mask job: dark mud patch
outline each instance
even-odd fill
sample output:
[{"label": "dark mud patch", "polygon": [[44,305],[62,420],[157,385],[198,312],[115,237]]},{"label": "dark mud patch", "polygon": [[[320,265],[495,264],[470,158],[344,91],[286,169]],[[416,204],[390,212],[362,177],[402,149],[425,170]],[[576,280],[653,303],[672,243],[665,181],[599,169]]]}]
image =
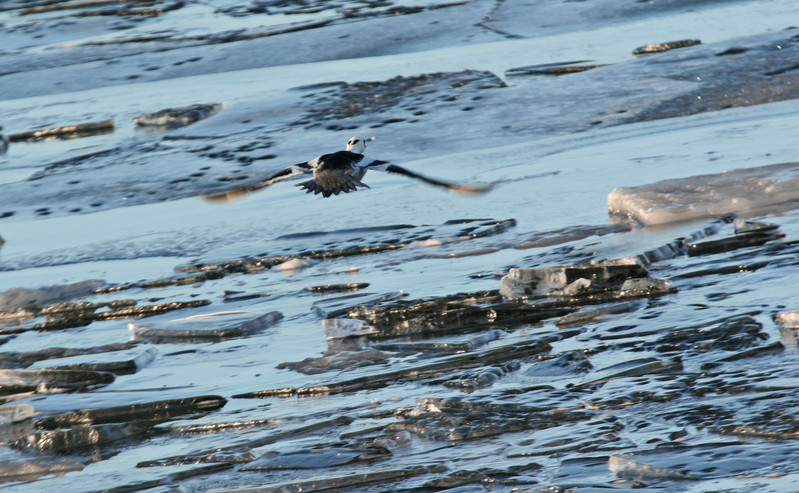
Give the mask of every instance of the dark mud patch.
[{"label": "dark mud patch", "polygon": [[137,126],[141,127],[147,131],[164,131],[187,126],[204,119],[213,116],[224,108],[224,104],[216,103],[210,103],[206,104],[197,104],[184,107],[172,108],[168,108],[152,113],[146,113],[133,118]]},{"label": "dark mud patch", "polygon": [[294,123],[309,128],[321,125],[326,121],[349,121],[353,123],[329,124],[325,127],[332,130],[355,129],[366,123],[365,117],[369,117],[370,122],[375,116],[389,113],[391,117],[370,125],[372,129],[393,123],[421,119],[420,108],[426,112],[435,111],[439,106],[456,104],[468,105],[468,96],[473,96],[480,90],[501,88],[506,87],[505,83],[491,72],[467,70],[462,72],[434,73],[410,77],[399,76],[385,81],[347,83],[339,82],[328,84],[318,94],[310,93],[304,97],[310,97],[304,117]]},{"label": "dark mud patch", "polygon": [[697,39],[689,39],[687,40],[683,40],[660,43],[648,44],[637,48],[633,50],[633,55],[644,55],[663,52],[675,49],[683,48],[696,45],[701,44],[701,41]]},{"label": "dark mud patch", "polygon": [[48,140],[66,140],[110,133],[114,131],[114,125],[113,120],[106,120],[104,121],[78,124],[11,134],[6,137],[9,142],[32,142]]},{"label": "dark mud patch", "polygon": [[[799,64],[799,38],[784,34],[766,41],[761,38],[754,38],[751,45],[740,47],[731,52],[715,46],[708,46],[701,49],[693,48],[688,52],[677,51],[672,54],[662,54],[646,60],[655,64],[661,76],[669,79],[691,82],[697,87],[679,96],[663,101],[643,110],[633,118],[627,119],[622,123],[670,118],[731,108],[750,106],[799,98],[799,74],[794,70]],[[721,53],[736,55],[720,57],[714,56]]]},{"label": "dark mud patch", "polygon": [[183,2],[177,1],[164,1],[136,0],[122,3],[114,1],[94,0],[95,1],[58,3],[38,2],[17,2],[11,7],[7,7],[3,10],[12,10],[21,9],[20,15],[28,15],[59,11],[68,11],[75,17],[93,16],[138,16],[149,17],[161,15],[166,11],[183,7]]},{"label": "dark mud patch", "polygon": [[247,5],[236,5],[222,8],[218,10],[234,17],[242,17],[254,14],[280,14],[287,15],[327,13],[335,13],[346,18],[357,18],[396,15],[404,15],[461,5],[468,3],[467,1],[431,2],[426,5],[403,5],[402,1],[393,2],[382,0],[362,0],[332,3],[322,0],[278,0],[276,1],[254,1]]},{"label": "dark mud patch", "polygon": [[582,72],[605,66],[605,64],[587,64],[586,61],[574,61],[570,62],[565,62],[548,64],[544,64],[528,66],[512,68],[505,71],[505,75],[509,77],[517,76],[536,75],[544,75],[557,76]]}]

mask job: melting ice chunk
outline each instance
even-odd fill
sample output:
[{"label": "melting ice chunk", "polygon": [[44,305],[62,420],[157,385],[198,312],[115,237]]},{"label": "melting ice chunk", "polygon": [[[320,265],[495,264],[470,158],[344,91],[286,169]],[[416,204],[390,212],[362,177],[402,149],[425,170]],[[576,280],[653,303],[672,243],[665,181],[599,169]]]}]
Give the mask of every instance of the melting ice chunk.
[{"label": "melting ice chunk", "polygon": [[173,129],[186,126],[214,115],[223,109],[225,105],[218,103],[211,103],[207,104],[196,104],[184,107],[170,108],[164,109],[154,113],[143,114],[133,118],[134,122],[140,127],[146,128],[152,131]]},{"label": "melting ice chunk", "polygon": [[551,294],[574,295],[586,290],[594,284],[620,284],[631,278],[645,278],[649,275],[647,270],[636,258],[625,258],[598,262],[594,261],[575,265],[556,267],[527,269],[523,268],[511,268],[507,274],[502,279],[499,291],[503,297],[511,299],[529,295],[541,296]]},{"label": "melting ice chunk", "polygon": [[363,321],[355,319],[338,318],[322,319],[322,325],[327,335],[328,339],[339,339],[369,335],[377,332]]},{"label": "melting ice chunk", "polygon": [[635,479],[665,479],[670,480],[695,479],[693,476],[670,468],[647,464],[618,455],[612,455],[609,459],[609,469],[619,477]]},{"label": "melting ice chunk", "polygon": [[662,224],[735,214],[766,211],[777,206],[795,208],[799,206],[799,162],[791,162],[753,168],[737,169],[715,174],[701,175],[678,179],[670,179],[636,187],[624,187],[613,190],[608,197],[608,210],[611,215],[630,219],[645,225]]},{"label": "melting ice chunk", "polygon": [[94,289],[105,283],[105,280],[94,279],[69,284],[45,286],[36,289],[28,288],[13,288],[0,292],[0,310],[8,310],[18,308],[40,308],[52,302],[68,300],[75,297],[88,295],[92,293]]}]

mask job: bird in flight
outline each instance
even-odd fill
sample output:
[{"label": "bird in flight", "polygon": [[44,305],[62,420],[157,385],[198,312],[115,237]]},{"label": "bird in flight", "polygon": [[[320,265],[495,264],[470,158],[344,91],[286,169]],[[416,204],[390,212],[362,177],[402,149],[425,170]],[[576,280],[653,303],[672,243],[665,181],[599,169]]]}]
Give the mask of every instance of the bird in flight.
[{"label": "bird in flight", "polygon": [[356,136],[349,139],[345,150],[319,156],[307,162],[295,164],[273,174],[262,181],[248,186],[210,195],[204,195],[205,200],[222,201],[231,200],[248,193],[265,188],[276,182],[302,175],[312,174],[313,178],[297,185],[307,193],[322,194],[325,198],[342,193],[356,191],[358,187],[371,188],[361,181],[368,170],[387,172],[402,175],[456,192],[475,194],[485,193],[491,189],[494,185],[470,185],[453,183],[428,177],[384,161],[372,159],[364,155],[366,144],[364,139]]}]

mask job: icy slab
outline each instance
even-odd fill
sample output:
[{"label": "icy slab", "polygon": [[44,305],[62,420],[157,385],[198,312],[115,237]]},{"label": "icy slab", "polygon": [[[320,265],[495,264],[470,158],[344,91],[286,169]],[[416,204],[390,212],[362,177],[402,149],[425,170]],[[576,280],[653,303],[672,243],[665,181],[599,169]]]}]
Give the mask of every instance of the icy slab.
[{"label": "icy slab", "polygon": [[799,162],[789,162],[759,167],[730,170],[720,173],[665,180],[642,186],[615,188],[608,197],[608,210],[611,215],[632,220],[647,226],[753,212],[764,212],[779,206],[780,209],[797,207],[799,198]]},{"label": "icy slab", "polygon": [[0,407],[0,425],[19,422],[31,417],[36,413],[33,406],[29,404],[6,404],[1,406]]},{"label": "icy slab", "polygon": [[779,228],[778,224],[769,223],[753,221],[747,221],[738,217],[733,223],[736,234],[753,233],[767,233],[775,231]]},{"label": "icy slab", "polygon": [[[778,240],[786,236],[782,231],[770,229],[764,230],[753,229],[747,230],[739,229],[736,224],[736,231],[735,235],[713,240],[707,240],[699,242],[687,243],[687,255],[692,256],[727,252],[742,248],[761,245],[768,242]],[[743,228],[756,228],[755,224],[762,224],[760,223],[749,223]]]},{"label": "icy slab", "polygon": [[396,292],[384,293],[358,293],[328,298],[313,303],[311,307],[321,316],[325,318],[333,318],[347,315],[353,307],[360,306],[373,306],[385,302],[394,301],[402,299],[406,294],[400,291]]},{"label": "icy slab", "polygon": [[154,434],[153,427],[167,420],[186,415],[195,416],[219,409],[225,405],[228,400],[212,394],[194,397],[142,403],[97,409],[84,409],[55,416],[45,417],[34,422],[34,431],[26,433],[8,444],[12,447],[28,451],[39,451],[51,454],[65,454],[89,451],[97,451],[101,448],[113,448],[120,444],[143,439]]},{"label": "icy slab", "polygon": [[567,378],[582,375],[590,371],[593,367],[587,355],[580,351],[568,351],[553,358],[539,362],[524,371],[525,376],[551,381],[554,379]]},{"label": "icy slab", "polygon": [[412,353],[441,354],[453,354],[471,352],[485,346],[490,342],[499,340],[504,336],[504,331],[497,329],[482,332],[465,338],[457,337],[448,342],[446,339],[439,338],[434,342],[411,342],[399,341],[385,342],[369,345],[378,350]]},{"label": "icy slab", "polygon": [[[251,312],[223,312],[190,317],[173,321],[167,327],[153,327],[129,323],[133,341],[147,341],[155,343],[196,342],[218,341],[257,334],[279,322],[283,317],[282,313],[274,311],[255,317]],[[187,324],[194,323],[196,328],[187,328]]]},{"label": "icy slab", "polygon": [[162,131],[183,127],[204,119],[208,118],[218,113],[224,108],[224,104],[216,103],[210,103],[208,104],[196,104],[184,107],[170,108],[165,109],[152,113],[147,113],[134,117],[133,120],[137,126],[147,128],[153,131],[161,130]]},{"label": "icy slab", "polygon": [[97,354],[88,353],[59,359],[45,359],[35,362],[30,369],[78,370],[109,372],[119,375],[132,374],[149,365],[157,357],[157,350],[153,348],[142,349],[137,347],[129,350],[104,352]]},{"label": "icy slab", "polygon": [[580,327],[589,323],[596,323],[616,316],[620,314],[628,313],[636,311],[644,307],[645,303],[639,300],[612,303],[596,308],[582,310],[560,317],[556,321],[556,325],[560,328]]},{"label": "icy slab", "polygon": [[9,135],[4,139],[6,142],[34,142],[48,140],[69,140],[110,133],[114,131],[114,125],[113,120],[102,120],[104,121],[75,124],[51,128],[22,132]]},{"label": "icy slab", "polygon": [[19,308],[41,308],[48,304],[58,301],[64,301],[76,297],[85,296],[92,293],[94,289],[105,283],[105,280],[93,279],[69,284],[45,286],[34,289],[30,288],[13,288],[0,292],[0,310],[9,310]]},{"label": "icy slab", "polygon": [[600,369],[589,375],[586,382],[580,384],[573,387],[573,389],[582,389],[597,385],[606,383],[614,379],[632,377],[638,377],[646,375],[651,375],[673,373],[682,371],[683,367],[681,362],[678,358],[670,361],[653,358],[642,358],[624,362],[608,367]]},{"label": "icy slab", "polygon": [[558,63],[552,63],[512,68],[505,71],[506,76],[542,75],[547,75],[556,76],[584,71],[605,66],[604,64],[586,64],[587,60],[580,60]]},{"label": "icy slab", "polygon": [[389,458],[390,454],[386,449],[369,449],[363,450],[339,447],[337,448],[316,448],[291,451],[284,453],[270,452],[243,467],[241,471],[264,471],[294,469],[315,469],[339,466],[359,461]]},{"label": "icy slab", "polygon": [[352,337],[359,337],[374,334],[376,331],[363,321],[354,319],[336,318],[322,319],[322,326],[329,340],[330,339],[342,339]]},{"label": "icy slab", "polygon": [[342,351],[335,353],[329,354],[316,358],[307,358],[298,362],[285,362],[280,364],[275,368],[282,369],[291,369],[307,375],[317,374],[335,370],[339,372],[352,370],[356,368],[386,363],[390,355],[382,351],[375,349],[366,349],[357,351]]},{"label": "icy slab", "polygon": [[[384,484],[402,481],[418,476],[429,474],[441,474],[447,470],[441,465],[423,465],[400,469],[377,470],[361,474],[355,474],[332,476],[327,476],[306,481],[286,481],[271,483],[266,486],[273,491],[297,491],[328,490],[351,491],[357,488],[378,484]],[[235,491],[242,493],[252,493],[266,491],[263,484],[254,484],[237,487]],[[219,493],[232,491],[229,487],[207,489],[207,493]]]},{"label": "icy slab", "polygon": [[495,347],[482,352],[450,355],[435,359],[428,363],[410,367],[398,367],[392,366],[390,370],[371,373],[367,376],[359,376],[351,379],[317,384],[305,387],[284,387],[273,389],[260,390],[233,395],[232,397],[238,399],[289,397],[305,397],[349,393],[382,388],[400,381],[416,380],[433,377],[459,370],[466,370],[504,363],[510,360],[523,359],[549,352],[552,348],[546,341],[534,340],[520,344],[511,344]]},{"label": "icy slab", "polygon": [[590,262],[583,265],[530,269],[520,268],[511,268],[507,275],[503,277],[499,290],[500,294],[506,298],[512,299],[530,295],[541,296],[551,294],[573,295],[586,290],[594,283],[621,283],[630,278],[648,278],[648,270],[635,258],[626,258],[599,262]]},{"label": "icy slab", "polygon": [[213,394],[193,397],[132,404],[98,409],[83,409],[54,416],[46,417],[36,420],[37,429],[55,430],[78,426],[84,426],[111,423],[128,423],[143,420],[164,420],[186,415],[195,415],[212,411],[223,407],[228,401],[224,398]]},{"label": "icy slab", "polygon": [[8,395],[16,393],[31,392],[43,393],[82,390],[92,387],[111,384],[115,379],[114,373],[80,370],[64,370],[42,369],[40,370],[0,370],[0,386],[2,395]]},{"label": "icy slab", "polygon": [[142,440],[151,430],[154,423],[132,422],[130,423],[115,423],[71,428],[63,430],[37,431],[25,435],[11,442],[10,447],[25,451],[36,451],[55,455],[94,451],[101,447],[112,447],[124,441]]},{"label": "icy slab", "polygon": [[0,461],[0,482],[21,481],[32,481],[44,475],[59,475],[74,471],[80,471],[86,466],[75,460],[68,458],[59,458],[55,460],[39,459],[34,459],[27,461],[18,461],[14,460]]},{"label": "icy slab", "polygon": [[691,475],[669,468],[642,463],[619,455],[612,455],[609,459],[609,469],[619,477],[637,479],[661,479],[672,480],[695,479]]}]

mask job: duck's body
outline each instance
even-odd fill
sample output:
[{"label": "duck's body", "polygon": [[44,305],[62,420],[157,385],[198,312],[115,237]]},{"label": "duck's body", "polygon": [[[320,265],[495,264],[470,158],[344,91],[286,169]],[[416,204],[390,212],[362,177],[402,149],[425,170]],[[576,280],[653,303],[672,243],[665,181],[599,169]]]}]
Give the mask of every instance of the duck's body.
[{"label": "duck's body", "polygon": [[267,187],[272,184],[298,175],[313,174],[313,179],[297,184],[308,193],[321,194],[325,197],[356,191],[358,187],[371,188],[361,181],[368,170],[382,171],[404,175],[430,184],[465,193],[482,193],[490,190],[491,186],[480,186],[460,185],[429,178],[384,161],[369,158],[364,155],[365,141],[359,137],[353,137],[348,142],[345,150],[319,156],[307,162],[290,166],[270,176],[266,180],[250,186],[206,197],[212,200],[229,200],[246,193]]},{"label": "duck's body", "polygon": [[[309,162],[305,163],[313,174],[313,179],[297,184],[309,193],[321,194],[326,197],[344,192],[356,191],[358,186],[369,188],[369,186],[361,182],[368,169],[377,169],[389,163],[384,161],[374,160],[363,155],[363,143],[359,139],[360,147],[353,145],[353,137],[348,145],[346,150],[320,156]],[[356,149],[361,152],[355,152],[351,149]]]}]

